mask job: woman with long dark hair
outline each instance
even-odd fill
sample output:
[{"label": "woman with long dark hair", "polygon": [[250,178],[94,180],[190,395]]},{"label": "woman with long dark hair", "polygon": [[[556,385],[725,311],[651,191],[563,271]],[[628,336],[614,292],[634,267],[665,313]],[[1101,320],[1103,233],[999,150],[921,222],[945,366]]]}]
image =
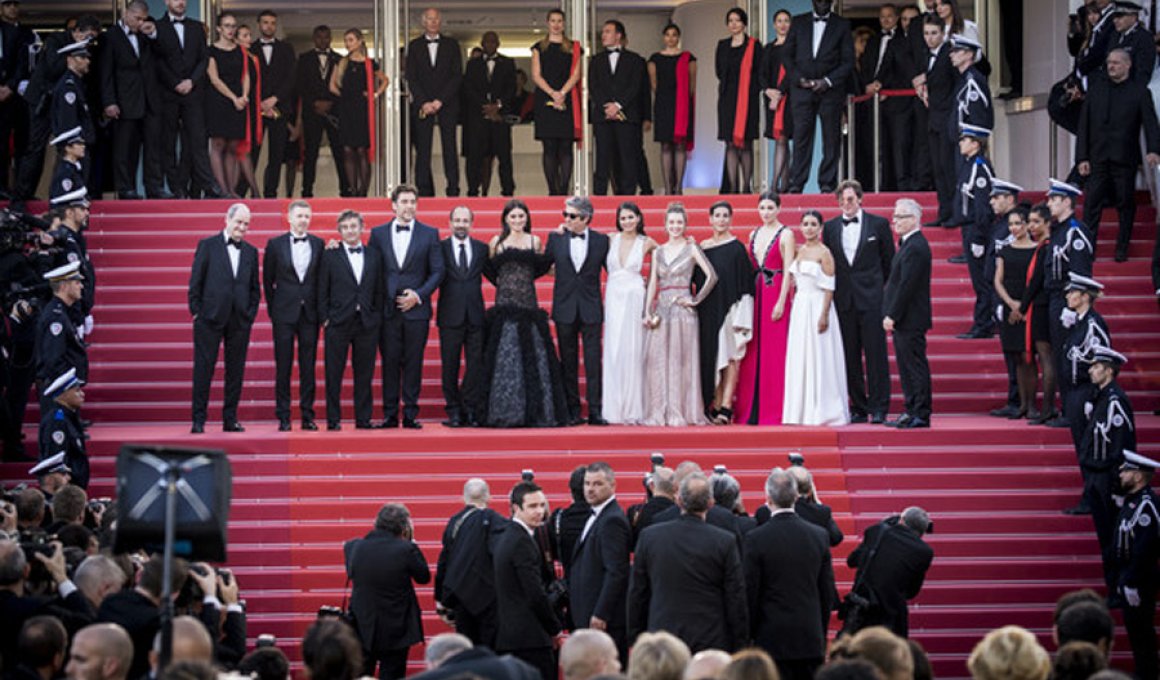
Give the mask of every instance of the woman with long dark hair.
[{"label": "woman with long dark hair", "polygon": [[663,34],[664,48],[649,57],[648,70],[651,86],[655,97],[653,111],[654,140],[661,144],[661,164],[666,196],[682,194],[687,155],[694,147],[694,118],[697,65],[696,56],[680,47],[681,32],[679,27],[671,23],[664,28]]},{"label": "woman with long dark hair", "polygon": [[760,43],[746,33],[748,17],[744,9],[735,6],[726,13],[726,25],[730,35],[717,43],[715,66],[718,82],[718,139],[725,142],[726,147],[724,184],[728,193],[751,193],[753,166],[752,143],[759,137],[760,103],[760,70],[762,51]]},{"label": "woman with long dark hair", "polygon": [[[260,99],[256,97],[250,97],[247,107],[246,137],[237,146],[236,158],[240,176],[234,193],[243,198],[247,193],[253,198],[259,198],[260,194],[254,170],[254,165],[257,154],[253,149],[261,146],[263,136],[262,117],[260,113]],[[253,30],[246,24],[240,24],[237,28],[236,42],[242,48],[242,54],[245,58],[244,71],[251,83],[250,91],[257,94],[261,89],[261,74],[258,59],[250,50],[253,40]]]},{"label": "woman with long dark hair", "polygon": [[532,46],[532,80],[535,86],[534,120],[535,138],[542,143],[542,164],[550,195],[564,195],[570,192],[573,168],[573,143],[581,138],[582,129],[580,81],[582,52],[579,42],[568,39],[565,35],[565,15],[561,10],[553,9],[547,13],[547,35]]},{"label": "woman with long dark hair", "polygon": [[343,148],[344,165],[352,196],[365,197],[368,191],[371,173],[371,161],[375,153],[375,127],[374,102],[386,90],[388,79],[375,61],[369,58],[364,38],[360,29],[352,28],[344,32],[344,44],[348,53],[341,60],[332,73],[329,87],[331,92],[338,97],[339,138]]},{"label": "woman with long dark hair", "polygon": [[617,208],[617,233],[612,235],[606,260],[607,280],[605,291],[605,321],[603,329],[602,392],[603,396],[602,415],[607,422],[621,424],[639,424],[643,419],[643,387],[644,373],[643,362],[644,330],[641,322],[646,291],[642,271],[644,263],[658,245],[645,234],[643,214],[636,203],[626,201]]},{"label": "woman with long dark hair", "polygon": [[790,151],[789,143],[792,137],[793,125],[789,99],[791,88],[787,88],[783,95],[780,86],[787,73],[783,61],[782,49],[788,33],[792,18],[789,11],[782,9],[774,14],[775,38],[764,47],[760,75],[760,86],[766,98],[765,137],[775,141],[773,173],[771,184],[774,190],[783,193],[788,190]]}]

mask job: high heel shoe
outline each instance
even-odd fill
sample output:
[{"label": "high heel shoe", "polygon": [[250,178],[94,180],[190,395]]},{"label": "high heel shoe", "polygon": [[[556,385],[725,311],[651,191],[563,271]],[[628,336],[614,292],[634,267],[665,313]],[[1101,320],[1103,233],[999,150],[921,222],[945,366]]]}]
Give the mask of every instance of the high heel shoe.
[{"label": "high heel shoe", "polygon": [[716,414],[712,420],[712,423],[718,425],[729,425],[732,421],[733,413],[732,409],[726,408],[721,408],[717,410]]},{"label": "high heel shoe", "polygon": [[1022,408],[1017,411],[1009,416],[1008,415],[1008,419],[1013,420],[1018,420],[1026,418],[1028,415],[1028,410]]},{"label": "high heel shoe", "polygon": [[1053,409],[1047,411],[1041,412],[1037,418],[1027,420],[1029,425],[1044,425],[1057,417],[1058,413]]}]

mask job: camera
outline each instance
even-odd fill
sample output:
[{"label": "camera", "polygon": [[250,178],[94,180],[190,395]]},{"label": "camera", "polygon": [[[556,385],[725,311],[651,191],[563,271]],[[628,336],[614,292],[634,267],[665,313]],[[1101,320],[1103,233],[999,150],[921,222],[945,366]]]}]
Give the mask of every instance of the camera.
[{"label": "camera", "polygon": [[318,620],[335,619],[343,619],[343,612],[341,608],[333,605],[323,605],[318,608],[316,619]]},{"label": "camera", "polygon": [[722,464],[716,464],[713,469],[713,473],[716,475],[724,475],[729,473],[726,466]]},{"label": "camera", "polygon": [[791,466],[804,466],[805,462],[804,456],[799,452],[790,452],[787,457]]},{"label": "camera", "polygon": [[267,647],[271,648],[276,647],[277,640],[276,636],[269,634],[262,634],[257,637],[255,644],[255,648],[259,649]]},{"label": "camera", "polygon": [[534,482],[535,476],[534,470],[529,468],[530,469],[523,469],[521,473],[521,478],[523,482],[527,482],[529,483]]},{"label": "camera", "polygon": [[665,462],[665,455],[659,452],[655,452],[650,455],[650,461],[654,469],[660,467],[664,466]]}]

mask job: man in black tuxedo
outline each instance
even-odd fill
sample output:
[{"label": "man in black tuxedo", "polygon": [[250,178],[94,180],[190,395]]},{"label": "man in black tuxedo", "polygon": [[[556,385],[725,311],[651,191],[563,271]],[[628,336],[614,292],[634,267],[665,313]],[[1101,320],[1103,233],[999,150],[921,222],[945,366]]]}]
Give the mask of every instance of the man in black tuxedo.
[{"label": "man in black tuxedo", "polygon": [[641,138],[642,112],[640,108],[640,90],[647,76],[644,58],[624,47],[626,32],[624,25],[617,19],[604,22],[601,34],[604,50],[592,57],[589,70],[590,121],[593,127],[596,144],[596,162],[593,180],[593,194],[606,195],[614,162],[616,166],[615,192],[620,195],[634,195],[637,189]]},{"label": "man in black tuxedo", "polygon": [[496,622],[496,589],[489,545],[494,536],[505,529],[508,523],[506,519],[488,507],[490,491],[486,481],[473,477],[465,483],[463,493],[464,507],[450,518],[443,533],[441,550],[438,558],[434,587],[437,614],[452,624],[456,631],[478,645],[495,646]]},{"label": "man in black tuxedo", "polygon": [[[204,23],[186,16],[187,0],[166,0],[167,13],[156,21],[157,73],[161,91],[162,116],[165,124],[161,126],[161,165],[171,193],[180,198],[204,195],[213,198],[225,198],[213,178],[207,153],[204,101],[209,86],[206,74],[208,58]],[[181,157],[177,155],[177,142],[180,137]]]},{"label": "man in black tuxedo", "polygon": [[193,318],[194,356],[191,434],[199,434],[204,431],[210,387],[219,349],[224,340],[225,362],[225,388],[223,402],[223,430],[229,432],[243,432],[244,428],[238,421],[237,415],[252,324],[256,316],[260,295],[258,252],[255,247],[244,240],[251,218],[250,212],[245,204],[235,203],[227,210],[224,230],[200,241],[194,256],[188,294],[189,310]]},{"label": "man in black tuxedo", "polygon": [[[835,547],[843,541],[844,535],[834,519],[832,507],[819,502],[811,473],[802,465],[796,464],[790,466],[786,471],[789,476],[794,479],[797,485],[798,496],[794,506],[795,513],[804,520],[826,531],[830,547]],[[772,509],[768,503],[759,507],[753,514],[758,526],[765,524],[772,515]]]},{"label": "man in black tuxedo", "polygon": [[930,285],[931,281],[931,250],[925,237],[921,232],[922,207],[913,199],[901,199],[896,202],[893,216],[894,230],[900,237],[900,246],[893,260],[883,296],[883,330],[893,333],[895,355],[905,402],[905,414],[887,424],[900,429],[929,428],[931,415],[931,382],[926,350],[926,334],[932,325]]},{"label": "man in black tuxedo", "polygon": [[140,195],[136,192],[138,159],[144,149],[143,178],[147,196],[151,198],[172,198],[171,194],[161,186],[163,180],[158,145],[161,140],[161,103],[154,86],[156,79],[155,46],[149,36],[155,36],[156,26],[148,16],[148,5],[142,0],[133,0],[122,11],[120,21],[105,34],[99,61],[102,104],[105,117],[112,121],[114,185],[120,199],[139,199]]},{"label": "man in black tuxedo", "polygon": [[312,197],[322,136],[325,131],[335,164],[340,196],[347,196],[349,191],[337,130],[337,113],[334,109],[337,99],[329,90],[331,76],[340,59],[339,55],[331,49],[331,31],[328,26],[320,25],[313,29],[312,37],[314,48],[299,55],[296,70],[296,93],[301,102],[301,110],[304,148],[302,198]]},{"label": "man in black tuxedo", "polygon": [[629,579],[629,555],[632,550],[631,529],[626,516],[615,497],[615,477],[612,468],[606,462],[596,462],[589,465],[585,474],[585,499],[592,510],[575,548],[569,581],[570,607],[573,629],[592,628],[607,632],[614,641],[622,659],[627,659],[626,619],[624,605]]},{"label": "man in black tuxedo", "polygon": [[376,666],[384,680],[392,680],[405,677],[410,646],[423,641],[422,613],[414,587],[414,583],[427,584],[431,577],[428,564],[413,535],[414,531],[408,509],[402,504],[386,504],[378,512],[373,529],[365,537],[348,541],[343,548],[346,573],[351,583],[350,610],[355,619],[355,627],[364,650],[364,675],[376,676]]},{"label": "man in black tuxedo", "polygon": [[918,595],[934,556],[932,548],[922,539],[924,535],[933,531],[933,525],[927,512],[919,507],[913,506],[906,509],[901,516],[895,515],[867,529],[860,544],[847,558],[847,567],[858,570],[855,581],[855,590],[877,604],[864,620],[864,626],[882,625],[903,638],[909,636],[907,601]]},{"label": "man in black tuxedo", "polygon": [[558,670],[553,653],[554,638],[560,631],[560,624],[548,599],[546,588],[553,576],[535,537],[535,532],[544,522],[547,512],[547,500],[541,488],[533,482],[521,482],[513,488],[510,498],[512,521],[493,543],[492,550],[497,600],[497,627],[495,648],[497,652],[510,654],[529,663],[538,669],[543,680],[557,680]]},{"label": "man in black tuxedo", "polygon": [[290,202],[287,212],[290,231],[271,238],[264,251],[262,278],[268,313],[272,322],[276,366],[275,389],[275,414],[279,421],[279,431],[290,431],[290,386],[295,342],[298,346],[299,389],[302,430],[317,430],[314,420],[315,371],[319,324],[317,312],[318,269],[324,245],[321,238],[308,234],[312,213],[310,205],[304,200]]},{"label": "man in black tuxedo", "polygon": [[440,35],[441,15],[438,9],[428,8],[422,15],[424,34],[410,41],[407,48],[405,73],[410,94],[411,127],[416,155],[415,160],[416,183],[422,196],[434,196],[435,192],[431,169],[432,142],[435,124],[439,124],[444,171],[447,183],[447,196],[459,196],[459,175],[456,131],[459,115],[460,86],[463,74],[462,53],[455,39]]},{"label": "man in black tuxedo", "polygon": [[579,391],[579,342],[583,337],[589,425],[608,425],[601,414],[602,396],[601,344],[603,313],[600,278],[609,248],[608,237],[589,228],[593,213],[592,202],[584,196],[573,196],[565,201],[565,232],[550,234],[545,252],[555,265],[552,316],[556,328],[563,373],[565,395],[569,411],[569,425],[582,424]]},{"label": "man in black tuxedo", "polygon": [[808,180],[812,159],[816,119],[821,120],[823,155],[818,174],[818,183],[823,194],[832,191],[836,185],[841,142],[841,120],[846,82],[853,70],[855,60],[850,22],[832,12],[833,0],[812,0],[813,12],[793,17],[783,50],[786,74],[781,87],[783,94],[795,87],[790,101],[794,120],[793,141],[794,152],[790,174],[790,193],[800,193]]},{"label": "man in black tuxedo", "polygon": [[835,587],[831,556],[826,531],[797,516],[794,505],[798,497],[796,481],[785,471],[775,467],[766,481],[765,490],[768,503],[774,510],[769,521],[747,534],[744,560],[751,629],[755,644],[769,653],[777,664],[780,677],[786,680],[810,680],[824,659],[827,632],[832,604],[830,599]]},{"label": "man in black tuxedo", "polygon": [[[841,326],[852,423],[870,422],[877,424],[885,422],[890,400],[890,381],[886,340],[881,324],[883,287],[888,277],[895,249],[889,223],[885,218],[865,212],[862,208],[863,187],[855,180],[846,180],[839,185],[837,195],[842,214],[824,223],[823,242],[834,257],[836,282],[834,302]],[[862,368],[865,355],[865,374]]]},{"label": "man in black tuxedo", "polygon": [[493,156],[497,158],[501,192],[505,196],[512,196],[515,189],[512,166],[512,129],[506,118],[519,113],[515,110],[514,99],[516,93],[514,60],[498,52],[500,41],[495,31],[487,31],[482,38],[483,58],[468,62],[463,80],[464,130],[467,139],[466,164],[468,196],[478,196],[481,192],[486,195],[488,187],[483,185],[484,168]]},{"label": "man in black tuxedo", "polygon": [[[278,17],[274,11],[266,9],[258,17],[259,39],[252,44],[250,50],[258,59],[262,90],[257,94],[267,142],[268,156],[262,182],[264,198],[277,198],[280,175],[285,162],[289,133],[288,122],[294,114],[294,86],[296,61],[293,47],[287,42],[276,39]],[[256,168],[261,148],[259,143],[253,143],[251,157]]]},{"label": "man in black tuxedo", "polygon": [[382,319],[383,293],[382,261],[374,252],[364,247],[361,239],[364,226],[363,217],[357,211],[345,210],[339,216],[337,223],[342,245],[323,251],[318,277],[318,319],[325,331],[325,371],[328,432],[341,429],[341,389],[348,353],[351,357],[354,386],[355,421],[357,429],[370,429],[373,408],[372,385],[376,350],[378,346]]},{"label": "man in black tuxedo", "polygon": [[431,298],[444,277],[445,264],[436,229],[416,220],[418,189],[401,183],[392,191],[392,205],[395,211],[395,219],[373,228],[369,243],[373,255],[380,258],[382,274],[384,278],[383,323],[380,339],[380,353],[382,357],[383,428],[399,427],[398,415],[400,390],[404,406],[402,423],[405,428],[418,429],[422,427],[418,420],[423,356],[426,345],[431,317]]},{"label": "man in black tuxedo", "polygon": [[[862,56],[861,71],[868,81],[864,94],[873,94],[885,90],[910,90],[913,68],[910,49],[903,31],[898,25],[899,16],[897,6],[888,3],[879,8],[880,33],[871,38]],[[914,189],[910,140],[913,134],[913,99],[907,96],[886,97],[880,102],[882,179],[880,188],[885,191],[909,191]]]},{"label": "man in black tuxedo", "polygon": [[707,478],[700,472],[688,475],[681,483],[677,498],[683,514],[676,520],[653,525],[642,532],[635,553],[628,599],[628,635],[633,640],[644,631],[667,630],[683,640],[694,653],[706,649],[719,649],[731,652],[743,648],[750,636],[744,575],[736,541],[729,533],[705,523],[705,516],[712,503],[711,487]]},{"label": "man in black tuxedo", "polygon": [[[442,372],[442,389],[448,418],[443,424],[449,427],[478,426],[485,417],[485,404],[481,403],[481,391],[483,376],[484,306],[482,287],[483,277],[493,278],[489,268],[488,248],[486,244],[470,237],[474,213],[466,206],[457,206],[450,213],[451,236],[441,242],[441,253],[444,261],[445,275],[440,286],[436,321],[439,331]],[[463,366],[462,386],[459,380],[461,357]]]},{"label": "man in black tuxedo", "polygon": [[915,74],[912,81],[927,111],[927,144],[939,206],[936,218],[926,226],[950,224],[953,220],[957,195],[956,150],[957,129],[952,137],[949,125],[953,118],[956,71],[950,60],[950,45],[944,36],[945,24],[937,15],[929,14],[924,16],[921,27],[923,48],[914,55]]},{"label": "man in black tuxedo", "polygon": [[[9,190],[9,167],[26,153],[29,140],[29,107],[21,96],[21,84],[27,85],[30,76],[27,55],[29,47],[37,42],[37,37],[30,27],[20,23],[20,3],[10,0],[0,4],[0,139],[5,140],[0,147],[0,190]],[[36,150],[43,155],[44,139]]]}]

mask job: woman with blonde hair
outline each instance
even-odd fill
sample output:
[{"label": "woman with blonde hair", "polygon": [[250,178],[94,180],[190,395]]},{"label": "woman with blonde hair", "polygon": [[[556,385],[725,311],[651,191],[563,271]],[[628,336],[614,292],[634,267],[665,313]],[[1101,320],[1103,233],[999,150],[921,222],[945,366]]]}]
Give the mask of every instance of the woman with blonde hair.
[{"label": "woman with blonde hair", "polygon": [[1049,676],[1052,668],[1051,659],[1032,633],[1021,627],[1011,625],[990,632],[976,645],[967,662],[968,669],[975,680],[1046,680]]},{"label": "woman with blonde hair", "polygon": [[375,61],[369,58],[366,44],[361,29],[351,28],[344,33],[344,44],[348,52],[341,60],[332,73],[329,87],[331,92],[338,97],[339,138],[343,148],[344,165],[352,196],[365,197],[368,191],[371,172],[371,160],[375,153],[375,131],[374,102],[385,90],[389,81]]},{"label": "woman with blonde hair", "polygon": [[682,640],[667,632],[662,631],[653,633],[645,632],[638,636],[631,650],[627,673],[629,680],[682,680],[685,669],[692,657],[688,647]]}]

